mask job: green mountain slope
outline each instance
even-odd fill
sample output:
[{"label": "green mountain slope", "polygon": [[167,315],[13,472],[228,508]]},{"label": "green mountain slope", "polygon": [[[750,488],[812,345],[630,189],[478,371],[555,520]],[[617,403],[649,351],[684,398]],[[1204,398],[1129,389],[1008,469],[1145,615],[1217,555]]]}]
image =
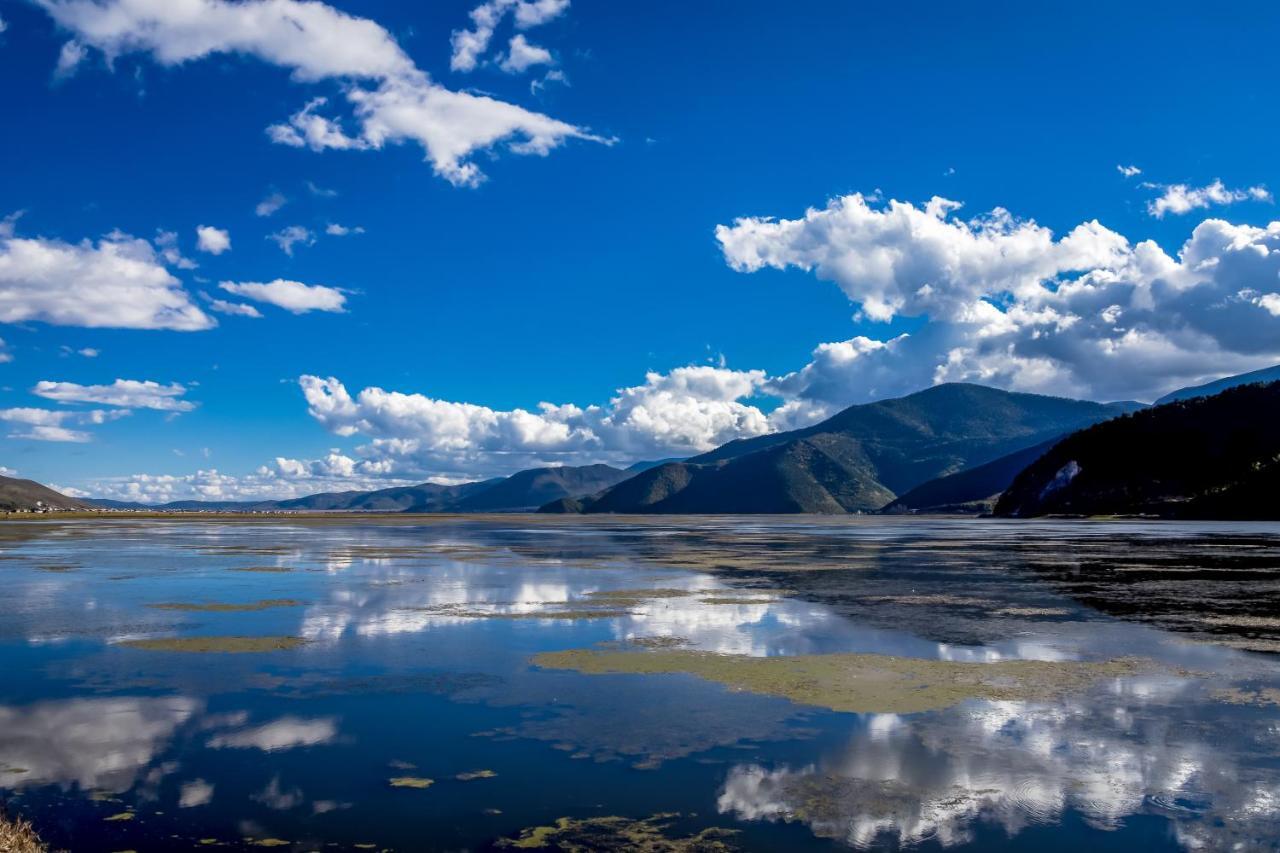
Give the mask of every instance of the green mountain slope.
[{"label": "green mountain slope", "polygon": [[990,512],[999,497],[1012,483],[1017,475],[1051,449],[1063,436],[1058,436],[1048,441],[1012,453],[995,460],[926,482],[899,497],[884,508],[883,512],[969,513]]},{"label": "green mountain slope", "polygon": [[1280,383],[1239,385],[1218,395],[1174,402],[1091,427],[1068,437],[1019,475],[997,504],[995,513],[1006,516],[1140,514],[1177,518],[1280,519],[1280,427]]},{"label": "green mountain slope", "polygon": [[522,471],[491,486],[464,497],[456,502],[453,509],[464,512],[490,512],[537,508],[555,499],[593,494],[616,484],[631,476],[628,472],[606,465],[540,468]]},{"label": "green mountain slope", "polygon": [[[923,482],[1003,457],[1132,409],[1130,404],[1105,404],[1002,391],[970,384],[946,384],[902,398],[854,406],[817,425],[801,430],[732,442],[702,456],[648,470],[578,505],[585,512],[738,513],[831,513],[876,511]],[[546,511],[575,511],[574,502],[560,502]]]}]

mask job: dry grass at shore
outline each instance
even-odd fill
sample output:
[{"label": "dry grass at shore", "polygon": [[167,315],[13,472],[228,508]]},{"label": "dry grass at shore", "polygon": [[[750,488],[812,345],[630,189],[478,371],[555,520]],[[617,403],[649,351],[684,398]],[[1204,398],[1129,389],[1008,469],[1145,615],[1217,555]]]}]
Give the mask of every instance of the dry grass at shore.
[{"label": "dry grass at shore", "polygon": [[40,839],[29,822],[18,818],[9,818],[0,812],[0,853],[49,853],[49,849]]}]

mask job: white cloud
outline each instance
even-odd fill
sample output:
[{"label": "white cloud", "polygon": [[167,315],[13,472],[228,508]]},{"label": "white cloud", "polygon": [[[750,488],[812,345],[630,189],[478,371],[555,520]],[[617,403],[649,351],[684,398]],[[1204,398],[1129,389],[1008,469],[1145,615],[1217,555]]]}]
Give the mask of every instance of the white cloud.
[{"label": "white cloud", "polygon": [[241,303],[236,303],[214,298],[208,298],[209,310],[232,316],[240,316],[257,319],[263,316],[254,306]]},{"label": "white cloud", "polygon": [[106,328],[161,329],[188,331],[208,329],[217,324],[196,306],[178,280],[168,271],[152,243],[116,231],[95,243],[86,240],[75,244],[52,239],[16,237],[12,219],[0,221],[0,322],[40,321],[57,325]]},{"label": "white cloud", "polygon": [[467,72],[474,70],[491,43],[496,28],[509,13],[513,13],[515,25],[518,29],[528,29],[545,23],[562,15],[569,6],[569,0],[490,0],[473,9],[470,14],[472,29],[454,31],[451,38],[452,45],[451,70]]},{"label": "white cloud", "polygon": [[500,68],[509,73],[518,74],[538,65],[551,65],[556,62],[548,49],[529,43],[523,34],[517,34],[510,40],[507,54],[500,62]]},{"label": "white cloud", "polygon": [[936,198],[923,208],[896,201],[877,207],[858,194],[837,200],[796,220],[745,218],[716,230],[728,264],[739,271],[795,267],[836,283],[867,317],[885,321],[899,315],[924,318],[926,324],[910,335],[882,341],[847,342],[848,350],[818,350],[812,365],[771,385],[796,396],[791,412],[816,406],[829,410],[874,397],[906,393],[939,381],[974,381],[1012,389],[1103,399],[1150,399],[1179,386],[1280,362],[1280,325],[1268,306],[1280,303],[1280,221],[1261,229],[1210,219],[1197,226],[1175,259],[1150,240],[1134,244],[1096,222],[1085,223],[1059,239],[1044,228],[1001,211],[966,222],[954,216],[957,204]]},{"label": "white cloud", "polygon": [[373,440],[359,450],[369,471],[383,471],[456,480],[563,462],[578,464],[588,461],[630,462],[640,458],[689,454],[708,450],[731,439],[764,434],[772,429],[764,412],[743,400],[754,396],[767,379],[762,371],[737,371],[706,366],[680,367],[667,374],[649,373],[643,385],[620,389],[607,405],[583,407],[543,403],[535,410],[502,410],[368,387],[353,397],[338,379],[303,376],[300,381],[311,415],[332,432],[341,436],[361,435]]},{"label": "white cloud", "polygon": [[248,474],[238,475],[225,474],[213,469],[182,475],[161,475],[137,474],[91,482],[82,490],[81,495],[152,504],[160,504],[178,500],[245,501],[283,499],[324,492],[356,489],[367,490],[417,484],[423,480],[391,476],[388,465],[366,460],[356,460],[335,450],[319,460],[302,460],[280,457]]},{"label": "white cloud", "polygon": [[95,385],[87,386],[69,382],[39,381],[32,390],[33,395],[63,403],[93,403],[124,408],[139,408],[173,412],[190,412],[196,407],[195,403],[180,398],[186,394],[187,389],[179,383],[165,385],[152,381],[118,379],[110,385]]},{"label": "white cloud", "polygon": [[54,74],[54,80],[62,80],[74,75],[77,69],[87,56],[87,50],[80,42],[73,40],[65,43],[60,50]]},{"label": "white cloud", "polygon": [[0,34],[2,34],[8,29],[8,25],[3,18],[0,18]]},{"label": "white cloud", "polygon": [[169,265],[184,270],[191,270],[197,268],[198,264],[183,255],[178,245],[178,236],[176,232],[158,230],[154,243],[161,258]]},{"label": "white cloud", "polygon": [[95,358],[100,355],[100,351],[94,348],[80,348],[76,353],[86,358]]},{"label": "white cloud", "polygon": [[350,227],[335,223],[329,223],[325,230],[326,234],[332,236],[346,236],[356,234],[365,234],[365,229],[360,226]]},{"label": "white cloud", "polygon": [[198,245],[198,250],[215,255],[219,255],[232,249],[228,230],[202,225],[197,227]]},{"label": "white cloud", "polygon": [[269,217],[276,213],[288,203],[288,199],[278,192],[272,192],[256,205],[255,210],[255,214],[259,217]]},{"label": "white cloud", "polygon": [[131,414],[128,410],[105,411],[98,410],[77,412],[49,410],[34,408],[10,408],[0,410],[0,421],[16,425],[19,431],[8,434],[11,438],[53,442],[84,443],[90,441],[92,437],[88,432],[69,428],[64,424],[99,425]]},{"label": "white cloud", "polygon": [[1149,202],[1147,206],[1148,213],[1153,217],[1162,218],[1167,214],[1181,215],[1196,209],[1208,208],[1213,205],[1227,205],[1248,200],[1272,202],[1272,194],[1261,185],[1240,189],[1227,189],[1220,180],[1215,180],[1205,187],[1194,188],[1184,184],[1163,185],[1145,184],[1148,188],[1160,189],[1164,191],[1160,197]]},{"label": "white cloud", "polygon": [[921,208],[897,200],[876,208],[860,193],[833,200],[824,209],[808,209],[803,219],[740,218],[731,226],[717,226],[715,234],[732,269],[751,273],[766,267],[782,269],[792,266],[814,271],[819,278],[833,281],[874,320],[887,321],[900,314],[914,316],[929,312],[957,310],[987,292],[1028,293],[1047,279],[1067,272],[1089,270],[1112,262],[1128,250],[1127,240],[1093,221],[1079,226],[1059,241],[1035,222],[1018,220],[999,207],[986,216],[966,221],[951,215],[962,205],[936,196]]},{"label": "white cloud", "polygon": [[294,281],[278,279],[268,283],[252,283],[222,282],[219,286],[222,290],[237,296],[277,306],[296,314],[306,313],[311,311],[340,312],[345,310],[346,293],[340,289],[318,285],[308,285]]},{"label": "white cloud", "polygon": [[[331,148],[380,148],[389,143],[412,141],[422,146],[436,173],[457,185],[476,185],[484,176],[469,158],[504,141],[515,154],[544,154],[573,138],[607,142],[581,128],[492,98],[445,89],[417,67],[386,30],[373,21],[348,15],[323,3],[298,0],[170,0],[36,0],[78,43],[101,50],[108,62],[127,53],[146,53],[164,65],[175,65],[221,53],[241,53],[289,69],[298,82],[340,81],[360,128],[356,135],[348,135],[337,120],[317,114],[315,100],[285,123],[267,129],[273,141],[320,150]],[[568,2],[494,0],[490,5],[514,12],[517,27],[528,28],[560,14]]]},{"label": "white cloud", "polygon": [[1141,169],[1133,165],[1117,165],[1116,168],[1124,177],[1133,177],[1142,173]]},{"label": "white cloud", "polygon": [[286,255],[292,256],[295,245],[299,244],[309,247],[315,243],[315,236],[310,230],[302,226],[295,225],[287,227],[278,232],[268,235],[268,239],[273,240]]},{"label": "white cloud", "polygon": [[2,339],[0,339],[0,364],[11,362],[13,360],[13,356],[8,350],[6,342]]}]

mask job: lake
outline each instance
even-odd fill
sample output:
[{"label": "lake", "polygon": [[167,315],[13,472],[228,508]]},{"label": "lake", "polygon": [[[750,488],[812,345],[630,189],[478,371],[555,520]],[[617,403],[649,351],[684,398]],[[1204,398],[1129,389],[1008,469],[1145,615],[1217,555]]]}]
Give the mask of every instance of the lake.
[{"label": "lake", "polygon": [[77,851],[217,849],[350,850],[570,849],[723,850],[1278,850],[1280,842],[1280,525],[887,518],[404,517],[349,518],[31,520],[0,525],[0,795],[53,845]]}]

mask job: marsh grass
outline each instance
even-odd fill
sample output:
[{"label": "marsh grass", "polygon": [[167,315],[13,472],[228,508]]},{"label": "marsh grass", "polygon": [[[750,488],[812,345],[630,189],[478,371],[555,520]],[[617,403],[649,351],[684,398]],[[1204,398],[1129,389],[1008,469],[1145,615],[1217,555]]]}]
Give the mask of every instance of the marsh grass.
[{"label": "marsh grass", "polygon": [[0,809],[0,853],[49,853],[49,848],[44,844],[36,833],[31,823],[20,818],[9,818]]},{"label": "marsh grass", "polygon": [[587,674],[689,674],[742,691],[781,697],[797,703],[852,713],[909,713],[946,708],[969,699],[1022,701],[1049,700],[1084,689],[1104,679],[1134,675],[1152,664],[1128,658],[1099,662],[1013,660],[988,663],[958,662],[855,653],[760,657],[678,649],[639,651],[581,649],[537,654],[532,663],[543,668],[575,671]]},{"label": "marsh grass", "polygon": [[188,612],[253,612],[276,608],[284,608],[301,606],[305,603],[294,599],[271,599],[239,604],[214,602],[202,603],[162,603],[148,604],[147,607],[160,610]]},{"label": "marsh grass", "polygon": [[210,636],[202,637],[160,638],[123,641],[120,646],[147,651],[190,653],[257,653],[297,649],[311,642],[303,638],[290,636],[268,636],[256,637],[234,636]]}]

